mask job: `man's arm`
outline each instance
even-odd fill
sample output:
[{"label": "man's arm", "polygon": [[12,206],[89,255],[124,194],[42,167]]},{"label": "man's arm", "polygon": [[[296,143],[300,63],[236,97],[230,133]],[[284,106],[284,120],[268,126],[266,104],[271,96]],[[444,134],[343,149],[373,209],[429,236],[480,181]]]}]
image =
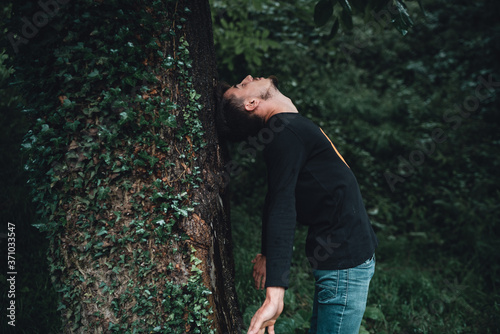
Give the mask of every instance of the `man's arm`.
[{"label": "man's arm", "polygon": [[266,298],[263,304],[257,311],[253,317],[247,334],[264,334],[266,327],[269,334],[275,334],[274,327],[276,320],[279,316],[283,310],[284,304],[284,300],[285,288],[281,287],[267,287],[266,290]]},{"label": "man's arm", "polygon": [[266,147],[264,154],[267,169],[268,189],[266,196],[266,208],[263,219],[263,238],[264,242],[263,253],[266,257],[266,287],[273,287],[278,286],[288,288],[290,268],[293,250],[293,244],[297,214],[296,213],[296,200],[295,195],[298,176],[307,158],[305,144],[301,138],[289,129],[285,129],[275,134],[273,139]]},{"label": "man's arm", "polygon": [[[284,296],[285,290],[288,286],[288,278],[292,255],[296,220],[295,199],[295,190],[299,173],[307,157],[303,140],[290,130],[285,129],[275,135],[264,151],[264,157],[266,161],[268,178],[268,191],[266,197],[266,206],[263,219],[263,252],[265,256],[265,276],[266,298],[263,304],[257,311],[253,317],[247,334],[264,334],[266,327],[269,334],[274,334],[274,324],[284,308]],[[253,272],[258,288],[262,282],[258,282],[261,277]]]}]

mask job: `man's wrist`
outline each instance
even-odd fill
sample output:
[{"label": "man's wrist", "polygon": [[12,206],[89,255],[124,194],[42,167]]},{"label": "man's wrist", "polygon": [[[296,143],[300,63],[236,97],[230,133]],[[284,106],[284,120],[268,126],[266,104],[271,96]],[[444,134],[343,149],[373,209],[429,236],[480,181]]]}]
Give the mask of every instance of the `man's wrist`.
[{"label": "man's wrist", "polygon": [[271,302],[278,302],[283,301],[285,292],[285,288],[283,287],[267,287],[266,290],[266,300],[267,300]]}]

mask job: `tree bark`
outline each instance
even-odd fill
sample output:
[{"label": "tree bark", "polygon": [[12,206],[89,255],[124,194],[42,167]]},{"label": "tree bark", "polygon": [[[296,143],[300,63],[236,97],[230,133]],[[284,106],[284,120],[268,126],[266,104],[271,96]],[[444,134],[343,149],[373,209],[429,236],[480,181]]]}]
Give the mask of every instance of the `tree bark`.
[{"label": "tree bark", "polygon": [[53,281],[61,296],[59,309],[62,313],[65,333],[163,332],[170,333],[237,333],[241,332],[241,318],[235,293],[229,208],[222,171],[226,154],[218,139],[214,123],[214,89],[216,82],[216,68],[208,0],[172,1],[86,1],[72,2],[56,0],[15,7],[8,27],[18,81],[26,95],[26,105],[35,123],[24,144],[32,158],[29,165],[35,202],[39,205],[40,229],[46,232],[51,242],[49,257]]},{"label": "tree bark", "polygon": [[215,108],[214,93],[217,78],[210,9],[208,1],[189,1],[195,24],[190,24],[187,28],[186,40],[190,41],[193,64],[192,72],[196,91],[202,92],[202,104],[207,107],[199,116],[206,134],[207,147],[199,156],[204,172],[204,183],[199,192],[206,204],[206,208],[201,209],[200,216],[213,221],[211,243],[204,272],[209,272],[208,268],[212,266],[213,274],[212,278],[206,277],[206,285],[209,281],[213,294],[216,323],[220,325],[217,333],[241,333],[242,318],[239,310],[234,283],[234,267],[230,218],[230,208],[227,188],[226,175],[224,168],[228,158],[228,154],[224,143],[219,143],[214,122],[215,118]]}]

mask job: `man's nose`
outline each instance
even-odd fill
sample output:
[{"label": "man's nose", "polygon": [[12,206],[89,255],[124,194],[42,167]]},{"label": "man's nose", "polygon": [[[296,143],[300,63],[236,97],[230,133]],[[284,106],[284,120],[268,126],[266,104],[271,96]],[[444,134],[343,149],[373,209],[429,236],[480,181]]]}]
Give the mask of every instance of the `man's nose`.
[{"label": "man's nose", "polygon": [[251,75],[247,75],[243,81],[244,82],[249,82],[253,81],[253,77]]}]

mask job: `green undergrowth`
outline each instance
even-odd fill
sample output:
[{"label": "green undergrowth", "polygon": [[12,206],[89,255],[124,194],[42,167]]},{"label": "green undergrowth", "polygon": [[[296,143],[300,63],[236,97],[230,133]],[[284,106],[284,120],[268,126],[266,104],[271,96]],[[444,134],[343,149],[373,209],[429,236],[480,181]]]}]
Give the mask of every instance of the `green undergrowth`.
[{"label": "green undergrowth", "polygon": [[[370,284],[370,291],[360,333],[498,333],[495,323],[495,316],[500,309],[498,297],[487,292],[486,283],[477,269],[475,255],[465,258],[450,256],[443,247],[436,245],[431,239],[418,235],[392,235],[377,231],[380,244],[376,253],[377,262],[375,274]],[[255,289],[252,276],[252,259],[260,250],[260,216],[249,214],[248,206],[237,206],[232,209],[233,234],[235,246],[236,286],[245,325],[248,326],[253,315],[265,299],[265,292]],[[296,234],[290,286],[285,295],[285,309],[275,325],[276,333],[307,333],[312,312],[312,305],[314,289],[314,280],[304,252],[306,229],[299,225]]]}]

